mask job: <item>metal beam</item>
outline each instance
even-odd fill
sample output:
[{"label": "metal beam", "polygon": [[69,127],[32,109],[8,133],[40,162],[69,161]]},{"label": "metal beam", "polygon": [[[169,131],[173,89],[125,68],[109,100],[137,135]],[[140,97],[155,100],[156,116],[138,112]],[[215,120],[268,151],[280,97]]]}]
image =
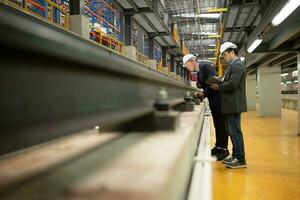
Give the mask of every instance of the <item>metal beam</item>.
[{"label": "metal beam", "polygon": [[282,63],[281,64],[282,67],[287,66],[292,64],[296,64],[297,62],[297,57],[295,54],[295,56],[286,61]]},{"label": "metal beam", "polygon": [[167,48],[163,47],[162,50],[162,66],[165,67],[166,67],[166,62]]},{"label": "metal beam", "polygon": [[181,66],[179,61],[176,61],[176,75],[180,75],[180,70]]},{"label": "metal beam", "polygon": [[[244,4],[246,0],[243,0],[242,4],[240,5],[239,6],[238,11],[235,17],[233,25],[233,29],[232,27],[233,31],[232,32],[231,31],[228,39],[228,41],[231,41],[232,33],[233,32],[234,32],[237,24],[237,19],[238,21],[241,12],[243,8]],[[246,17],[245,21],[245,23],[247,19]]]},{"label": "metal beam", "polygon": [[133,15],[129,13],[127,14],[125,14],[125,45],[127,46],[131,46],[133,41],[132,40],[132,21]]},{"label": "metal beam", "polygon": [[224,30],[224,32],[233,32],[237,31],[235,32],[243,31],[248,33],[252,31],[255,27],[251,26],[245,26],[247,27],[242,28],[244,27],[235,27],[235,30],[233,27],[229,27]]},{"label": "metal beam", "polygon": [[[252,13],[254,8],[258,1],[259,0],[254,0],[251,6],[251,8],[246,18],[246,19],[250,19],[249,18]],[[238,34],[237,39],[238,40],[240,36],[243,29],[245,28],[246,24],[247,23],[244,23],[242,29],[240,29]]]},{"label": "metal beam", "polygon": [[83,8],[82,8],[84,4],[84,0],[71,0],[69,1],[70,11],[70,15],[78,15],[82,14]]},{"label": "metal beam", "polygon": [[149,59],[154,59],[154,36],[149,36],[148,40],[149,39],[148,45],[149,43],[148,53]]},{"label": "metal beam", "polygon": [[271,66],[283,63],[284,62],[292,57],[296,56],[296,54],[294,53],[289,53],[287,54],[286,54],[268,63],[269,66]]},{"label": "metal beam", "polygon": [[135,12],[138,12],[139,10],[139,9],[133,0],[127,0],[127,1]]},{"label": "metal beam", "polygon": [[[96,125],[103,127],[113,126],[150,110],[147,102],[155,100],[157,91],[163,86],[167,88],[170,98],[181,98],[187,90],[196,90],[183,83],[150,69],[126,57],[102,47],[92,41],[86,40],[74,34],[65,31],[48,23],[4,5],[0,3],[0,48],[7,50],[0,55],[1,62],[0,83],[1,98],[0,109],[0,154],[8,153],[12,151],[58,138],[75,132],[92,128]],[[15,54],[19,55],[19,59],[14,58]],[[48,34],[39,34],[41,31]]]},{"label": "metal beam", "polygon": [[171,67],[170,71],[173,72],[175,72],[175,56],[174,55],[170,55],[170,63]]},{"label": "metal beam", "polygon": [[144,0],[144,1],[147,5],[150,10],[153,11],[154,7],[153,9],[153,5],[150,0]]},{"label": "metal beam", "polygon": [[[294,36],[300,32],[300,22],[299,18],[295,18],[294,20],[289,22],[288,25],[289,26],[282,27],[281,31],[274,37],[273,36],[271,40],[269,43],[269,50],[272,50],[279,46]],[[300,9],[298,9],[298,14],[300,14]]]},{"label": "metal beam", "polygon": [[[158,34],[158,30],[156,28],[148,18],[143,14],[139,15],[143,18],[141,19],[144,19],[146,22],[151,28],[154,32],[155,35]],[[153,34],[152,32],[151,34]]]}]

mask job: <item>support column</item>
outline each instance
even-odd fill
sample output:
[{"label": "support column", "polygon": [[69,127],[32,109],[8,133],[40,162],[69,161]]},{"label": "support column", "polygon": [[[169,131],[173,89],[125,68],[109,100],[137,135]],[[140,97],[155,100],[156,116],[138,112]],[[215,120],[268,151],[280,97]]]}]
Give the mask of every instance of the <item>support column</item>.
[{"label": "support column", "polygon": [[71,0],[69,1],[70,7],[70,15],[77,15],[82,14],[82,9],[83,11],[82,7],[83,7],[84,0]]},{"label": "support column", "polygon": [[257,84],[258,88],[257,87],[258,95],[257,107],[258,115],[261,117],[277,117],[281,116],[281,66],[279,65],[274,65],[276,66],[269,67],[265,66],[261,67],[258,68]]},{"label": "support column", "polygon": [[163,70],[162,68],[163,73],[168,74],[167,61],[167,47],[162,47],[162,64]]},{"label": "support column", "polygon": [[132,14],[130,13],[126,13],[125,16],[125,46],[132,46]]},{"label": "support column", "polygon": [[132,59],[132,60],[136,60],[136,48],[137,47],[133,46],[132,35],[132,13],[125,13],[125,40],[124,55]]},{"label": "support column", "polygon": [[77,34],[83,38],[90,40],[89,20],[88,18],[84,16],[82,12],[83,10],[82,5],[83,7],[84,1],[85,0],[70,0],[69,5],[70,3],[70,7],[69,26],[69,30]]},{"label": "support column", "polygon": [[297,62],[298,78],[298,101],[297,105],[298,115],[298,136],[300,136],[300,113],[299,115],[300,111],[300,86],[299,88],[300,80],[300,51],[298,51],[297,54]]},{"label": "support column", "polygon": [[149,59],[154,59],[154,36],[150,36],[149,34],[149,43],[148,41],[149,46],[148,53]]},{"label": "support column", "polygon": [[148,51],[149,61],[148,61],[151,68],[156,69],[157,69],[157,63],[155,58],[154,60],[154,37],[156,37],[152,35],[148,35],[149,39],[149,43],[148,41],[149,46]]},{"label": "support column", "polygon": [[178,61],[176,61],[176,75],[179,76],[180,76],[180,62]]},{"label": "support column", "polygon": [[137,51],[143,53],[144,51],[144,32],[140,30],[138,30],[138,42],[137,46],[138,44]]},{"label": "support column", "polygon": [[188,70],[185,68],[183,68],[184,72],[184,79],[188,80]]},{"label": "support column", "polygon": [[256,78],[256,74],[252,75],[247,75],[246,84],[246,89],[247,105],[247,109],[250,110],[256,110],[256,82],[257,84]]},{"label": "support column", "polygon": [[176,75],[177,79],[180,79],[181,77],[181,67],[182,69],[181,64],[179,61],[176,61]]},{"label": "support column", "polygon": [[170,66],[171,64],[170,72],[171,76],[175,77],[174,76],[176,75],[175,70],[175,56],[174,55],[170,55]]},{"label": "support column", "polygon": [[167,52],[167,47],[162,47],[162,66],[165,67],[166,67],[166,60],[167,62],[166,58]]}]

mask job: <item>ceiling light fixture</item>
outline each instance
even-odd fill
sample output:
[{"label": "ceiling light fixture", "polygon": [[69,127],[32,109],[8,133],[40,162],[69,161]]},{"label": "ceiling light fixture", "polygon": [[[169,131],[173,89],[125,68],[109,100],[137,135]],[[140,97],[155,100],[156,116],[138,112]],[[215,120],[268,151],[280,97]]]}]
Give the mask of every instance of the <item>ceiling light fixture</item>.
[{"label": "ceiling light fixture", "polygon": [[250,46],[247,50],[250,54],[251,53],[259,46],[262,41],[262,39],[257,38]]},{"label": "ceiling light fixture", "polygon": [[197,18],[195,17],[200,18],[207,18],[216,19],[220,18],[220,13],[207,13],[201,14],[189,13],[186,13],[182,14],[172,15],[175,17],[184,17]]},{"label": "ceiling light fixture", "polygon": [[289,16],[300,4],[300,0],[289,0],[284,6],[275,16],[272,21],[272,25],[275,26],[277,26]]}]

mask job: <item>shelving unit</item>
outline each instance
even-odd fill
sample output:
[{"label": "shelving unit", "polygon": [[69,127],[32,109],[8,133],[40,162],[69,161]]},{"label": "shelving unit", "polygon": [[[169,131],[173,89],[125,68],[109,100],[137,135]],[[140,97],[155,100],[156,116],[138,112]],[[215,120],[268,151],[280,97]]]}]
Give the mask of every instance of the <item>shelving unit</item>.
[{"label": "shelving unit", "polygon": [[69,19],[69,8],[68,10],[69,4],[69,0],[51,0],[53,1],[47,0],[3,0],[3,4],[4,3],[20,10],[22,10],[29,14],[30,14],[47,21],[53,24],[54,25],[62,27],[68,30],[69,26],[68,17]]}]

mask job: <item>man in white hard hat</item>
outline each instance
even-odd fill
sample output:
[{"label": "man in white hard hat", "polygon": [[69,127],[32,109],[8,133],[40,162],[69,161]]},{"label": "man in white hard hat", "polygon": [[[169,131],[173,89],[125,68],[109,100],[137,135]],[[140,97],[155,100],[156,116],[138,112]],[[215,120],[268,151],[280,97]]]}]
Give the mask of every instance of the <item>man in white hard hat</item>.
[{"label": "man in white hard hat", "polygon": [[197,61],[197,57],[192,54],[188,54],[183,57],[183,61],[184,67],[186,67],[189,71],[194,72],[192,71],[197,71],[197,87],[201,87],[204,91],[199,93],[199,96],[208,98],[211,111],[213,119],[215,130],[216,140],[215,147],[211,150],[211,154],[217,157],[217,160],[222,160],[229,155],[228,146],[228,134],[225,123],[225,118],[221,110],[221,104],[220,93],[219,91],[215,91],[211,89],[209,84],[206,83],[207,79],[214,76],[218,75],[214,67],[212,62],[208,61]]},{"label": "man in white hard hat", "polygon": [[222,79],[222,82],[215,84],[211,84],[211,87],[213,90],[220,91],[221,95],[221,99],[222,111],[225,116],[226,125],[233,145],[232,155],[228,157],[222,161],[226,166],[226,167],[234,169],[239,168],[245,168],[246,164],[243,135],[241,128],[241,113],[247,111],[246,100],[245,84],[246,76],[246,69],[244,65],[238,56],[238,50],[236,45],[230,42],[226,42],[221,45],[220,49],[220,53],[223,58],[229,65]]}]

